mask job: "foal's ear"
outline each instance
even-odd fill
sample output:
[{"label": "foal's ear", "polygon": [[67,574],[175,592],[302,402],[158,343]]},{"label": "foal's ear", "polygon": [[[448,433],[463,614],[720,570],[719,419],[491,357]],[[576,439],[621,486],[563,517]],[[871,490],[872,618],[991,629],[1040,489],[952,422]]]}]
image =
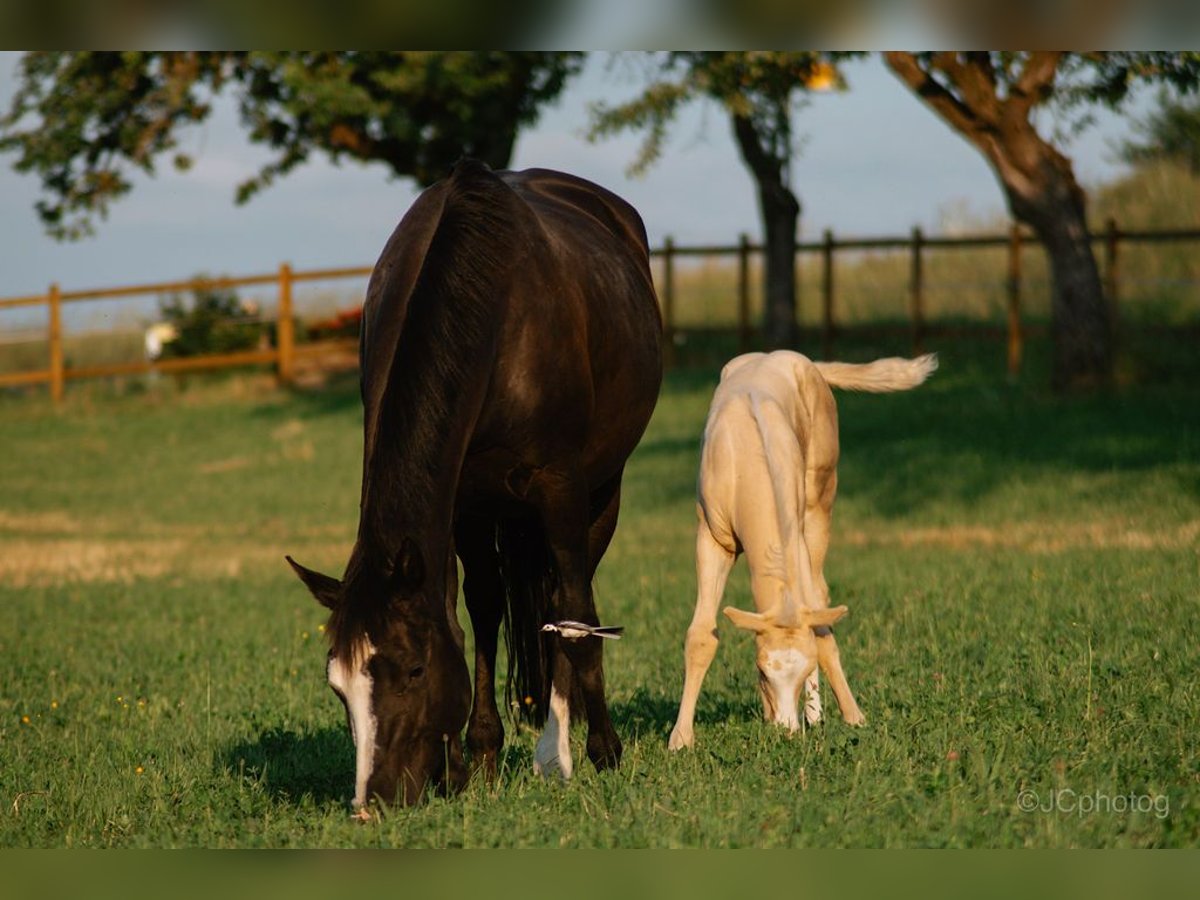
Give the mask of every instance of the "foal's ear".
[{"label": "foal's ear", "polygon": [[772,617],[766,615],[744,611],[733,607],[727,607],[722,610],[724,614],[736,627],[758,633],[768,630],[773,621]]},{"label": "foal's ear", "polygon": [[837,607],[814,610],[804,610],[802,616],[805,624],[810,627],[831,626],[845,616],[848,612],[848,607],[842,605]]},{"label": "foal's ear", "polygon": [[307,568],[294,561],[290,556],[285,556],[287,561],[315,598],[322,605],[331,610],[335,608],[340,600],[342,584],[339,580]]}]

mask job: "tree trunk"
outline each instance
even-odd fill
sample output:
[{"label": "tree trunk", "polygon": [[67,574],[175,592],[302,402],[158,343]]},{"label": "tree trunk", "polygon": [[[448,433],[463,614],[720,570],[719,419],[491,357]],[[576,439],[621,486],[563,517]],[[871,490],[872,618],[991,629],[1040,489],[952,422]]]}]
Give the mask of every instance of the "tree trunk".
[{"label": "tree trunk", "polygon": [[1075,180],[1068,160],[1047,144],[1039,144],[1038,153],[1041,158],[1035,183],[1037,190],[1031,192],[1026,184],[1011,183],[1000,175],[1013,215],[1032,228],[1043,243],[1049,261],[1052,278],[1052,387],[1058,391],[1087,390],[1108,386],[1112,378],[1113,342],[1111,317],[1087,227],[1084,193]]},{"label": "tree trunk", "polygon": [[1052,386],[1057,390],[1087,389],[1107,385],[1111,380],[1113,355],[1110,313],[1087,232],[1084,193],[1074,178],[1070,161],[1039,136],[1030,119],[1033,110],[1050,96],[1064,53],[1057,51],[1028,52],[1020,70],[1003,76],[989,52],[936,52],[928,55],[894,51],[883,54],[888,66],[916,95],[985,155],[1001,184],[1014,217],[1032,227],[1045,246],[1053,279],[1052,312],[1053,359]]},{"label": "tree trunk", "polygon": [[758,184],[760,208],[765,234],[765,288],[764,333],[768,349],[793,349],[797,346],[795,256],[797,221],[800,209],[799,203],[790,190],[782,183],[768,184]]},{"label": "tree trunk", "polygon": [[743,158],[755,178],[765,239],[765,282],[764,337],[768,349],[794,348],[797,344],[795,256],[797,222],[801,205],[783,178],[783,162],[765,151],[750,118],[735,115],[733,119],[734,131]]}]

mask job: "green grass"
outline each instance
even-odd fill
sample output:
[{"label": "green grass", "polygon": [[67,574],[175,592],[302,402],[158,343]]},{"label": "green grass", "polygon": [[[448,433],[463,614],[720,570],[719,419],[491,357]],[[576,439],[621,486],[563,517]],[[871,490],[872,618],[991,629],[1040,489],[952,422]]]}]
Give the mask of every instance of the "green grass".
[{"label": "green grass", "polygon": [[[166,378],[146,391],[76,384],[61,415],[49,413],[42,397],[0,400],[0,846],[740,847],[745,846],[1195,846],[1200,840],[1200,691],[1194,678],[1200,655],[1200,382],[1195,371],[1103,397],[1064,401],[1044,393],[1044,353],[1036,351],[1023,382],[1009,386],[983,352],[956,344],[931,382],[910,395],[839,397],[843,458],[828,574],[834,599],[852,610],[838,631],[844,664],[869,724],[849,730],[827,693],[825,725],[791,737],[760,722],[751,639],[721,622],[722,644],[699,701],[694,752],[665,751],[682,681],[682,639],[694,603],[693,500],[699,434],[716,371],[679,371],[670,376],[651,427],[629,466],[620,528],[596,581],[601,616],[627,627],[626,639],[605,648],[610,705],[626,751],[621,769],[598,775],[583,758],[583,730],[573,732],[578,777],[570,783],[542,782],[530,773],[534,732],[510,725],[499,779],[364,826],[347,817],[354,761],[341,707],[323,682],[322,612],[288,571],[282,555],[338,573],[355,534],[361,417],[352,379],[317,393],[279,393],[258,375],[196,379],[183,391]],[[743,564],[731,577],[727,603],[751,605]],[[1031,791],[1058,811],[1021,811],[1022,791]],[[847,347],[845,357],[866,358],[888,347]]]}]

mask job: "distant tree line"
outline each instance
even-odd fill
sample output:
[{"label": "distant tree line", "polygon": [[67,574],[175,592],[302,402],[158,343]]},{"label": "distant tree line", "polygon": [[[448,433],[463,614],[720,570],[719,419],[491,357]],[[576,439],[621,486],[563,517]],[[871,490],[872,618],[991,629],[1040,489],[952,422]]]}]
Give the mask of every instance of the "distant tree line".
[{"label": "distant tree line", "polygon": [[[0,121],[0,150],[15,154],[15,169],[39,176],[44,191],[36,210],[49,233],[63,240],[87,236],[115,200],[130,191],[132,171],[151,173],[165,157],[183,171],[192,161],[177,147],[180,128],[207,118],[217,93],[235,93],[248,139],[273,151],[272,159],[238,187],[235,200],[242,203],[316,154],[381,163],[393,174],[428,186],[463,156],[475,156],[500,169],[509,165],[516,137],[583,67],[584,55],[568,52],[437,51],[101,52],[38,51],[22,56],[17,93]],[[1108,385],[1113,365],[1112,327],[1086,225],[1086,197],[1055,135],[1044,134],[1035,118],[1046,109],[1065,132],[1082,124],[1096,105],[1118,110],[1140,84],[1168,88],[1158,117],[1142,124],[1144,142],[1125,148],[1130,159],[1162,154],[1185,157],[1195,169],[1198,158],[1195,108],[1181,100],[1200,85],[1200,54],[1193,52],[975,52],[883,53],[886,64],[911,91],[984,156],[995,173],[1013,217],[1033,229],[1046,248],[1052,273],[1053,384],[1062,391]],[[591,140],[629,129],[644,133],[642,149],[630,168],[643,172],[661,155],[673,118],[684,105],[699,100],[714,102],[727,114],[736,145],[755,182],[766,249],[764,334],[770,347],[794,346],[796,293],[793,250],[801,204],[791,177],[800,114],[811,91],[847,88],[843,67],[853,53],[803,51],[678,51],[646,54],[646,84],[637,97],[591,110]]]}]

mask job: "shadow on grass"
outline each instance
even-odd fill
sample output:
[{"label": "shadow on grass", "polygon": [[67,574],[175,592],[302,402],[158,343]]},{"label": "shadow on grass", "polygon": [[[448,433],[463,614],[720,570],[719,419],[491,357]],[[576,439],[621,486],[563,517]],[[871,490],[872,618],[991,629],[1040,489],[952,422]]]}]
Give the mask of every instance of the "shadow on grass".
[{"label": "shadow on grass", "polygon": [[[333,802],[350,804],[355,779],[353,742],[346,728],[326,728],[313,733],[302,733],[276,728],[264,732],[255,739],[237,743],[226,750],[218,759],[218,766],[228,773],[260,782],[270,798],[277,802],[295,805],[308,796],[318,806]],[[533,755],[530,748],[508,740],[500,750],[496,786],[503,786],[533,768]],[[487,780],[482,772],[472,771],[472,780]]]},{"label": "shadow on grass", "polygon": [[354,782],[354,748],[348,731],[344,728],[327,728],[311,733],[299,733],[276,728],[263,733],[255,739],[232,745],[218,760],[225,770],[260,782],[274,800],[294,803],[309,795],[318,805],[334,801],[349,801]]},{"label": "shadow on grass", "polygon": [[[610,715],[619,733],[630,736],[634,734],[659,734],[665,739],[674,725],[679,709],[679,698],[639,687],[628,699],[610,703]],[[746,722],[761,719],[761,709],[756,696],[734,699],[710,691],[702,692],[697,704],[696,719],[698,723]]]}]

